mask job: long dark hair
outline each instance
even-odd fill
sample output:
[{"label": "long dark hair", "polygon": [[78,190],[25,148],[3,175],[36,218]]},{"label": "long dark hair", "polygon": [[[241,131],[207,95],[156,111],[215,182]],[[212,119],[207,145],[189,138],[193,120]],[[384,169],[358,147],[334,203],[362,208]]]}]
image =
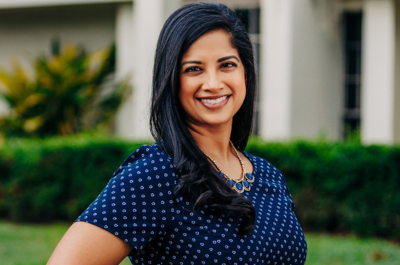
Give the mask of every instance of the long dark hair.
[{"label": "long dark hair", "polygon": [[154,139],[160,143],[162,149],[174,158],[174,164],[179,175],[180,179],[175,189],[175,196],[179,193],[183,193],[193,204],[194,209],[207,205],[207,208],[220,213],[228,213],[242,218],[239,230],[239,234],[246,234],[254,229],[255,211],[251,202],[243,196],[230,189],[212,166],[199,148],[188,130],[184,111],[179,100],[180,78],[180,63],[184,54],[199,37],[212,30],[223,29],[231,36],[231,43],[237,49],[245,70],[246,84],[246,96],[243,104],[233,118],[231,140],[236,148],[242,150],[246,147],[252,126],[254,107],[256,83],[252,45],[243,24],[233,11],[224,5],[215,3],[193,3],[184,6],[173,13],[166,21],[158,39],[153,72],[152,97],[150,128]]}]

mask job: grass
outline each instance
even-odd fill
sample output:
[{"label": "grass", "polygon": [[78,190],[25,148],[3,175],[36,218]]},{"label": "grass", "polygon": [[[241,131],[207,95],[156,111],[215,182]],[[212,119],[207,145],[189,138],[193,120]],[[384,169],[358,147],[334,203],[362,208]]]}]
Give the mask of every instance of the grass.
[{"label": "grass", "polygon": [[[65,224],[39,225],[13,224],[4,222],[0,222],[0,265],[42,265],[46,264],[55,247],[70,225]],[[127,265],[131,264],[127,257],[120,265]]]},{"label": "grass", "polygon": [[45,264],[61,237],[65,232],[67,228],[67,225],[56,224],[48,226],[38,225],[17,225],[1,222],[0,225],[0,263],[6,265],[21,265],[25,264],[36,265],[41,265]]},{"label": "grass", "polygon": [[[393,265],[400,264],[400,246],[386,241],[375,239],[361,239],[354,236],[336,236],[320,234],[306,234],[309,250],[306,265]],[[5,222],[0,222],[0,265],[42,265],[46,263],[52,252],[60,239],[67,229],[69,225],[63,224],[41,225],[35,225],[13,224]],[[130,264],[129,260],[125,259],[120,265],[126,265]]]},{"label": "grass", "polygon": [[400,245],[377,239],[363,239],[353,236],[336,236],[320,234],[306,234],[306,237],[308,245],[308,252],[306,265],[387,265],[400,265]]}]

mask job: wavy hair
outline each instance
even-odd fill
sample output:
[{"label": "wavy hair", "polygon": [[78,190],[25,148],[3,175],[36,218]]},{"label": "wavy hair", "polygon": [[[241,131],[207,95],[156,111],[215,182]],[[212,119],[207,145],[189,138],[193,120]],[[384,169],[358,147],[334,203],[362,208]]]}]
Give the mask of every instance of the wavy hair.
[{"label": "wavy hair", "polygon": [[210,2],[188,4],[177,10],[168,18],[163,27],[158,40],[155,57],[152,86],[152,99],[150,119],[150,129],[153,136],[163,150],[174,158],[174,164],[179,175],[180,179],[173,194],[183,193],[193,205],[194,209],[206,206],[213,211],[219,213],[227,213],[241,218],[239,233],[245,235],[254,229],[255,211],[253,205],[248,199],[229,188],[224,179],[220,177],[199,148],[188,130],[184,111],[179,99],[180,79],[180,63],[183,56],[194,42],[205,33],[218,29],[223,29],[230,35],[232,45],[237,49],[245,70],[246,84],[246,96],[242,105],[233,118],[231,140],[236,148],[243,150],[246,146],[251,131],[254,111],[256,88],[256,77],[254,65],[254,56],[251,42],[243,24],[233,11],[224,5]]}]

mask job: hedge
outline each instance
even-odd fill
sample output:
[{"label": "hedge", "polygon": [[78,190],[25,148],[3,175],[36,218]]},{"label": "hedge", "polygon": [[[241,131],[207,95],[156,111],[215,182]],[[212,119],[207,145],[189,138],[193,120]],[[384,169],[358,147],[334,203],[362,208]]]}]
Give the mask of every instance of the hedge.
[{"label": "hedge", "polygon": [[351,232],[361,236],[369,236],[384,237],[400,241],[400,147],[378,146],[364,146],[358,143],[336,143],[299,141],[288,143],[266,143],[260,140],[253,140],[248,146],[247,151],[255,155],[265,158],[284,174],[297,208],[296,214],[304,229],[310,231]]},{"label": "hedge", "polygon": [[46,140],[15,140],[7,143],[0,148],[0,216],[13,221],[36,222],[46,222],[58,220],[74,220],[94,200],[110,179],[112,174],[129,154],[143,143],[131,143],[121,140],[93,136],[76,136],[67,138],[54,138]]},{"label": "hedge", "polygon": [[[400,147],[378,146],[365,146],[355,143],[340,143],[299,141],[272,143],[253,138],[249,143],[246,152],[265,158],[284,173],[295,203],[297,216],[303,228],[308,231],[350,232],[363,236],[377,236],[400,240]],[[55,138],[44,140],[12,140],[0,147],[0,218],[16,221],[33,222],[47,222],[57,220],[74,220],[93,200],[108,182],[112,174],[127,156],[143,143],[130,142],[111,138],[79,136],[66,138]]]}]

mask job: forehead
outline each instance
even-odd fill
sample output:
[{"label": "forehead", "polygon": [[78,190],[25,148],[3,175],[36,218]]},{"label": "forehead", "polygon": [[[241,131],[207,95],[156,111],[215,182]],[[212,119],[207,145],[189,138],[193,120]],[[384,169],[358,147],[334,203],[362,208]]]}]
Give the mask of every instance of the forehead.
[{"label": "forehead", "polygon": [[222,29],[218,29],[206,33],[197,39],[189,48],[183,56],[182,61],[190,58],[194,59],[196,57],[222,57],[228,55],[234,55],[238,56],[238,52],[236,48],[232,44],[231,39],[231,35]]}]

